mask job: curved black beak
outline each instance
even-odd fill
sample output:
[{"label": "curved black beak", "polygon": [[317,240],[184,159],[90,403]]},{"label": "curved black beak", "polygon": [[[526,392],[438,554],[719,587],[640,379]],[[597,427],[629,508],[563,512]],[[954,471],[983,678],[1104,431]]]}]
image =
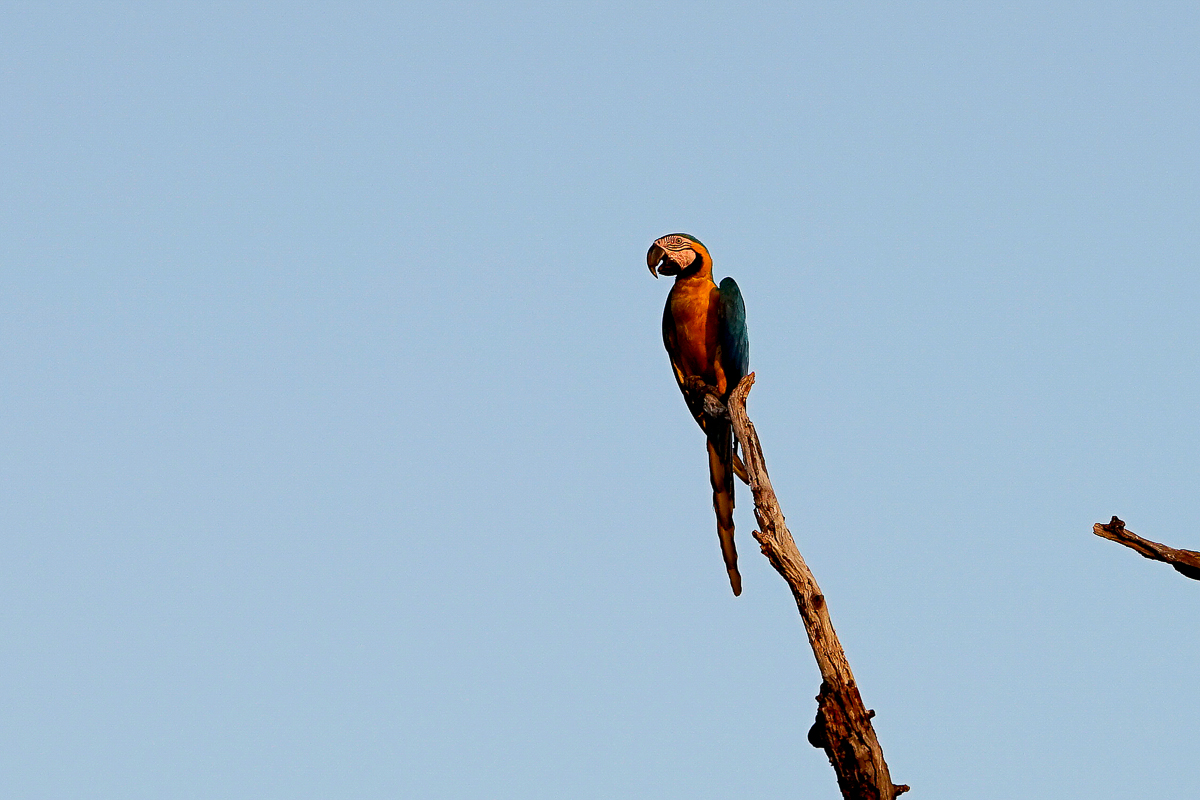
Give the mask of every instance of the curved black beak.
[{"label": "curved black beak", "polygon": [[659,275],[656,268],[666,256],[666,251],[656,243],[651,245],[647,253],[647,263],[651,273],[656,279]]}]

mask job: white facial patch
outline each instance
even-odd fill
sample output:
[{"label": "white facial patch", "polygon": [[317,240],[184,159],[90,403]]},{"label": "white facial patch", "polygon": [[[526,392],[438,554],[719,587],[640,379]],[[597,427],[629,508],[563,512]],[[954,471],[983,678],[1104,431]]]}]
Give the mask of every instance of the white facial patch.
[{"label": "white facial patch", "polygon": [[692,242],[683,236],[675,235],[669,235],[656,241],[655,244],[664,249],[668,258],[682,269],[686,269],[695,260],[696,254],[692,247]]}]

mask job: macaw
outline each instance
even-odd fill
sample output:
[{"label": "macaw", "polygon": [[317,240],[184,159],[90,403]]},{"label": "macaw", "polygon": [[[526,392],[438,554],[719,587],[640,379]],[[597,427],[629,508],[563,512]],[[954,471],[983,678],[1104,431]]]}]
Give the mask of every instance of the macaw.
[{"label": "macaw", "polygon": [[746,470],[737,456],[730,421],[704,414],[704,391],[697,391],[697,383],[714,388],[724,402],[748,370],[749,346],[743,299],[735,281],[727,276],[717,286],[712,277],[712,259],[705,245],[689,234],[675,233],[656,239],[647,252],[647,263],[652,274],[676,277],[667,299],[662,322],[663,339],[677,383],[691,412],[706,435],[710,477],[720,545],[734,596],[741,595],[741,582],[734,539],[734,474],[746,481]]}]

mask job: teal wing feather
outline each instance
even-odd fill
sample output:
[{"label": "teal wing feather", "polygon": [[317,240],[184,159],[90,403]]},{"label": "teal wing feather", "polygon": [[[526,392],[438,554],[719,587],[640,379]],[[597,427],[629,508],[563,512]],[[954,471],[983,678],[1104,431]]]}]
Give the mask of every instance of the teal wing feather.
[{"label": "teal wing feather", "polygon": [[749,343],[744,303],[739,289],[733,278],[725,277],[719,285],[720,303],[718,314],[718,339],[721,351],[722,367],[725,373],[730,392],[749,371]]}]

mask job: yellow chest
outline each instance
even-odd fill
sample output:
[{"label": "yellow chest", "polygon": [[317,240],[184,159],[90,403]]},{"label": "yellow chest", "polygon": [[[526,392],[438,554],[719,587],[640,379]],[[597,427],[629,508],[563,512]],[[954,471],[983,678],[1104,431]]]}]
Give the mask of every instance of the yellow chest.
[{"label": "yellow chest", "polygon": [[709,383],[716,384],[717,338],[718,325],[717,310],[718,289],[712,280],[676,282],[668,298],[668,308],[674,324],[677,352],[675,356],[681,369],[686,376],[695,376],[703,378]]}]

